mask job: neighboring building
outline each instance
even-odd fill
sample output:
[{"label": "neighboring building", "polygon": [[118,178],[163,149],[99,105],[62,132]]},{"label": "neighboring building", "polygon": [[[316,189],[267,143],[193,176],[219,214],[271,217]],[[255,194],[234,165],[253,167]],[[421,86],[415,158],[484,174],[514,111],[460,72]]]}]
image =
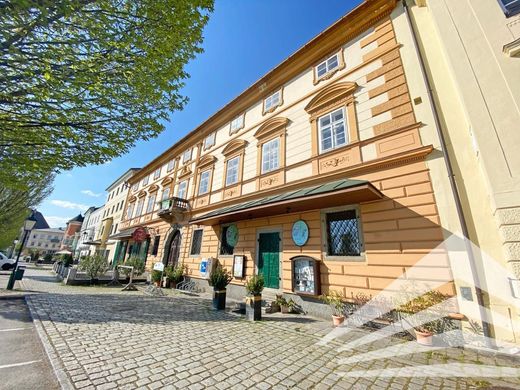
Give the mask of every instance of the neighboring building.
[{"label": "neighboring building", "polygon": [[65,232],[63,228],[45,228],[43,229],[33,229],[30,234],[27,240],[26,247],[29,251],[33,250],[38,252],[42,256],[46,254],[53,254],[60,250],[60,246]]},{"label": "neighboring building", "polygon": [[471,241],[512,275],[510,282],[496,266],[484,265],[479,268],[481,282],[489,294],[484,294],[484,298],[491,311],[493,324],[502,324],[492,330],[498,338],[514,342],[520,342],[520,323],[519,296],[511,297],[511,285],[520,285],[520,65],[520,2],[507,0],[449,0],[445,1],[417,1],[418,6],[409,0],[411,21],[416,34],[439,119],[454,173],[453,177],[460,196],[462,209]]},{"label": "neighboring building", "polygon": [[70,251],[72,253],[75,251],[77,243],[77,239],[76,235],[81,229],[84,217],[80,214],[68,221],[65,229],[62,241],[60,246],[60,250],[66,251]]},{"label": "neighboring building", "polygon": [[[186,264],[188,276],[202,288],[209,287],[199,268],[204,258],[215,258],[229,270],[242,262],[245,271],[236,275],[228,289],[228,295],[243,296],[245,279],[256,273],[265,275],[267,291],[285,292],[310,312],[323,313],[317,297],[335,289],[350,299],[361,293],[372,297],[391,285],[397,278],[411,275],[457,297],[461,312],[478,316],[474,320],[482,322],[484,315],[475,314],[470,301],[476,294],[470,254],[460,250],[460,243],[454,248],[438,246],[445,240],[464,231],[464,221],[460,217],[443,146],[443,140],[426,77],[421,71],[422,61],[414,37],[414,30],[402,2],[391,0],[366,0],[252,85],[248,89],[129,179],[130,189],[118,237],[122,242],[121,260],[133,254],[147,260],[148,269],[158,260],[167,265]],[[498,210],[517,210],[516,180],[518,133],[508,124],[510,112],[518,113],[518,88],[511,90],[507,85],[516,85],[520,72],[514,72],[507,56],[497,61],[494,47],[495,66],[509,73],[500,81],[504,99],[497,99],[490,91],[485,99],[471,82],[469,95],[483,103],[473,112],[489,116],[470,127],[484,134],[503,125],[506,144],[501,155],[511,157],[509,165],[492,150],[486,150],[489,167],[509,168],[509,176],[494,177],[492,168],[480,179],[470,168],[479,158],[468,159],[462,177],[469,182],[482,181],[467,194],[475,196],[471,207],[490,208],[482,232],[489,228],[495,210],[499,221],[516,223],[515,214]],[[450,18],[440,12],[430,17],[423,31],[425,41],[432,37],[432,66],[443,62],[450,49],[442,50],[442,39],[435,37],[437,25],[446,25],[446,44],[462,51],[452,27]],[[461,136],[457,121],[466,117],[451,84],[458,80],[447,68],[438,67],[438,75],[451,89],[446,100],[446,115],[453,114],[451,131]],[[476,32],[468,30],[468,46],[475,62],[485,62],[472,45]],[[469,73],[458,62],[459,54],[453,54],[453,69],[468,77]],[[502,108],[492,120],[486,108],[486,100]],[[504,246],[514,251],[516,238],[503,238]],[[483,0],[470,3],[485,15],[484,4]],[[463,15],[465,8],[454,0],[450,5]],[[460,140],[464,155],[472,141]],[[464,283],[452,276],[463,268]],[[481,23],[468,23],[466,28],[483,28]],[[490,200],[485,197],[488,193],[501,193]],[[416,10],[424,19],[428,9]],[[494,138],[486,148],[501,143]],[[450,113],[452,97],[457,111]],[[433,2],[437,11],[446,6]]]},{"label": "neighboring building", "polygon": [[120,251],[121,241],[112,239],[109,237],[119,233],[119,229],[129,188],[127,182],[129,178],[139,171],[139,168],[131,168],[112,183],[106,190],[108,194],[102,217],[102,224],[100,232],[100,249],[105,251],[105,255],[108,261],[112,264],[115,256],[117,258]]},{"label": "neighboring building", "polygon": [[79,237],[76,251],[78,257],[94,255],[96,253],[100,253],[99,246],[101,242],[98,236],[101,228],[102,215],[104,208],[103,206],[99,207],[92,206],[85,212],[83,224],[79,233]]}]

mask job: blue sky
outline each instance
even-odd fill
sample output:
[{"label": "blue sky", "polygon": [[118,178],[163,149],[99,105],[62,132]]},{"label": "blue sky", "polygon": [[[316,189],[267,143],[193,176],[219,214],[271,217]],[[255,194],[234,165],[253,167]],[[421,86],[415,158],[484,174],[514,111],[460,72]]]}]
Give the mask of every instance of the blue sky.
[{"label": "blue sky", "polygon": [[187,71],[191,76],[182,92],[191,99],[183,111],[173,113],[165,131],[156,139],[139,143],[127,154],[102,165],[79,168],[57,175],[54,192],[38,207],[52,227],[64,226],[66,221],[92,205],[101,206],[106,200],[105,188],[130,167],[140,167],[145,165],[239,94],[308,41],[362,1],[358,0],[217,0],[214,11],[204,32],[204,52],[188,64]]}]

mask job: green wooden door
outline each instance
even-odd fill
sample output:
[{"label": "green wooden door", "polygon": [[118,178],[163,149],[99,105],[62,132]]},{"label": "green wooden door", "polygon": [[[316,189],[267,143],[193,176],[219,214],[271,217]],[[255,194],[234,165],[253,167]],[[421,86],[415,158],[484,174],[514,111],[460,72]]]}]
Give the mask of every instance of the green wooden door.
[{"label": "green wooden door", "polygon": [[278,289],[280,284],[279,279],[279,258],[280,240],[279,233],[259,233],[259,246],[258,269],[258,273],[264,275],[265,287],[270,288]]}]

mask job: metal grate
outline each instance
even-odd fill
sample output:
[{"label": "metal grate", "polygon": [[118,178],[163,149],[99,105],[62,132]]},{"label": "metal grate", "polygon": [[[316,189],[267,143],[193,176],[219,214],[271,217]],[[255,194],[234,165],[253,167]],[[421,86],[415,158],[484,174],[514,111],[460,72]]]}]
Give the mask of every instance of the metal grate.
[{"label": "metal grate", "polygon": [[192,243],[191,248],[190,255],[199,255],[201,251],[201,247],[203,234],[203,230],[202,229],[198,229],[193,231]]},{"label": "metal grate", "polygon": [[356,214],[356,210],[347,210],[339,212],[328,213],[326,217],[327,227],[327,231],[328,255],[333,256],[359,256],[361,253],[361,244],[358,220]]}]

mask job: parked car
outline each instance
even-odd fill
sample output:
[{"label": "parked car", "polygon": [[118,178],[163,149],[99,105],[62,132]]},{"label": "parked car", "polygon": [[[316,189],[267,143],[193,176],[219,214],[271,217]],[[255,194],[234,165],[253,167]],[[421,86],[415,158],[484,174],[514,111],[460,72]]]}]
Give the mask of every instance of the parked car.
[{"label": "parked car", "polygon": [[9,259],[4,253],[0,252],[0,269],[3,270],[8,270],[14,267],[16,261],[14,260],[16,259]]}]

